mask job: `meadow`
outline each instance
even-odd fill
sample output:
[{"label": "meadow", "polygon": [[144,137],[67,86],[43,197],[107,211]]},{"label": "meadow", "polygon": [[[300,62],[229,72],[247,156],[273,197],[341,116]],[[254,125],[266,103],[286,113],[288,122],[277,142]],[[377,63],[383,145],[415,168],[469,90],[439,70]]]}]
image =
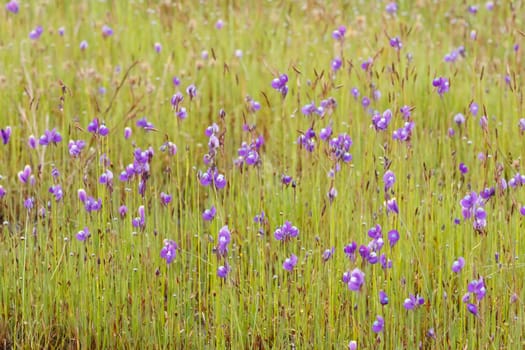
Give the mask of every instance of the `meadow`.
[{"label": "meadow", "polygon": [[523,96],[524,1],[314,1],[97,1],[7,0],[0,13],[0,349],[525,349],[525,171],[523,167],[525,120]]}]

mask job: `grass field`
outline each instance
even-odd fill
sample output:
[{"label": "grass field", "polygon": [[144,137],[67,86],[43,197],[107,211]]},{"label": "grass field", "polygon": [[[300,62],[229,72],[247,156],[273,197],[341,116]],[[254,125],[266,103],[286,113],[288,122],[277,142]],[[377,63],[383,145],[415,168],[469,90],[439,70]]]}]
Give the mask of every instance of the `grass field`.
[{"label": "grass field", "polygon": [[525,140],[524,77],[525,4],[521,0],[468,3],[461,1],[221,1],[11,1],[0,12],[0,348],[9,349],[460,349],[523,349],[525,345],[525,174],[523,162]]}]

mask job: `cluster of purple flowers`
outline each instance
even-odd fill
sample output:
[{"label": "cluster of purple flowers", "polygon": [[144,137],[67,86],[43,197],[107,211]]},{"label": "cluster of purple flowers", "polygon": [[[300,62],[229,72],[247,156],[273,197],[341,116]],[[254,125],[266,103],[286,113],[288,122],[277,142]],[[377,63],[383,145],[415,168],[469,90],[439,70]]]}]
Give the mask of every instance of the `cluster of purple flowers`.
[{"label": "cluster of purple flowers", "polygon": [[218,258],[219,259],[224,258],[224,264],[218,267],[217,272],[218,277],[222,278],[226,278],[226,277],[230,270],[230,266],[227,262],[227,258],[228,248],[231,241],[231,233],[227,225],[225,225],[219,230],[218,239],[218,244],[214,247],[214,251]]},{"label": "cluster of purple flowers", "polygon": [[329,140],[330,156],[333,161],[338,162],[342,161],[344,163],[348,163],[352,160],[352,156],[349,152],[351,146],[352,146],[353,142],[349,135],[345,133],[343,133]]},{"label": "cluster of purple flowers", "polygon": [[347,27],[340,25],[342,26],[340,26],[332,32],[332,38],[335,40],[339,41],[343,41],[347,29],[345,28]]},{"label": "cluster of purple flowers", "polygon": [[43,146],[48,146],[46,145],[52,144],[56,145],[58,143],[62,141],[62,137],[58,131],[54,128],[50,130],[46,130],[43,135],[39,138],[39,144]]},{"label": "cluster of purple flowers", "polygon": [[301,148],[303,148],[309,152],[313,152],[314,151],[316,142],[315,143],[316,134],[312,127],[308,129],[308,130],[300,135],[297,141]]},{"label": "cluster of purple flowers", "polygon": [[[136,126],[146,131],[152,131],[156,130],[153,124],[147,120],[148,119],[144,116],[136,121]],[[129,136],[127,137],[126,133],[124,138],[129,138]]]},{"label": "cluster of purple flowers", "polygon": [[479,302],[483,299],[487,292],[483,277],[481,277],[477,280],[473,280],[468,284],[467,289],[467,293],[463,296],[462,301],[467,304],[467,310],[471,313],[476,316],[478,315],[478,310]]},{"label": "cluster of purple flowers", "polygon": [[178,247],[178,245],[172,240],[165,239],[164,242],[164,246],[161,250],[160,255],[161,258],[166,260],[167,265],[168,264],[172,263],[175,258],[176,258],[176,254]]},{"label": "cluster of purple flowers", "polygon": [[275,231],[274,232],[274,236],[276,240],[283,241],[287,241],[298,236],[300,230],[289,221],[285,221],[285,223],[281,226],[277,227]]},{"label": "cluster of purple flowers", "polygon": [[282,74],[278,77],[273,79],[271,84],[272,88],[280,92],[283,98],[287,96],[288,91],[288,87],[287,83],[288,81],[288,77],[286,74]]},{"label": "cluster of purple flowers", "polygon": [[413,121],[408,121],[406,122],[405,122],[404,126],[394,131],[392,136],[394,140],[407,142],[411,140],[412,134],[415,124]]},{"label": "cluster of purple flowers", "polygon": [[315,114],[322,117],[328,112],[332,112],[337,106],[337,102],[336,101],[332,96],[328,98],[321,101],[319,106],[317,108],[314,102],[304,105],[301,109],[301,111],[303,115],[308,116]]},{"label": "cluster of purple flowers", "polygon": [[372,124],[375,130],[378,131],[383,131],[387,129],[389,125],[393,115],[390,109],[386,109],[383,113],[376,111],[372,114]]},{"label": "cluster of purple flowers", "polygon": [[89,213],[100,210],[102,206],[102,201],[100,198],[96,199],[90,195],[89,197],[84,189],[79,189],[78,192],[78,197],[80,201],[84,204],[85,210]]},{"label": "cluster of purple flowers", "polygon": [[81,140],[70,140],[68,144],[68,146],[69,154],[74,158],[80,157],[79,156],[80,154],[84,148],[86,144],[85,141]]},{"label": "cluster of purple flowers", "polygon": [[464,196],[460,202],[462,209],[462,214],[464,219],[466,220],[473,219],[473,226],[476,231],[483,233],[487,225],[486,219],[487,215],[484,207],[486,203],[491,197],[495,195],[495,190],[492,186],[491,188],[487,188],[480,192],[479,194],[473,191]]},{"label": "cluster of purple flowers", "polygon": [[234,163],[241,168],[245,165],[252,166],[257,166],[261,164],[261,160],[259,154],[260,149],[264,143],[264,138],[261,134],[257,138],[248,144],[247,142],[242,142],[241,146],[238,150],[238,156]]},{"label": "cluster of purple flowers", "polygon": [[465,57],[465,47],[463,46],[459,46],[459,47],[453,50],[449,53],[447,53],[444,57],[444,61],[447,62],[451,63],[456,62],[456,60],[460,57]]},{"label": "cluster of purple flowers", "polygon": [[450,87],[450,83],[448,78],[442,77],[438,77],[433,80],[432,84],[436,89],[439,95],[442,96],[443,96],[443,94],[449,91]]},{"label": "cluster of purple flowers", "polygon": [[359,268],[355,268],[351,271],[348,271],[343,274],[342,281],[347,284],[349,290],[359,292],[363,286],[365,281],[365,274]]},{"label": "cluster of purple flowers", "polygon": [[87,131],[95,135],[103,136],[107,136],[109,134],[109,130],[103,122],[100,122],[98,118],[95,118],[88,124]]},{"label": "cluster of purple flowers", "polygon": [[225,177],[223,174],[219,173],[217,169],[213,167],[209,168],[204,172],[199,171],[198,176],[198,178],[202,186],[209,186],[213,184],[216,189],[222,189],[226,186],[227,182]]},{"label": "cluster of purple flowers", "polygon": [[[181,104],[184,99],[183,95],[180,91],[175,93],[172,97],[170,101],[173,110],[175,114],[179,120],[183,120],[187,118],[187,112],[186,108],[181,105]],[[187,93],[190,98],[190,100],[194,98],[195,97],[197,92],[196,89],[195,85],[190,85],[186,90]]]},{"label": "cluster of purple flowers", "polygon": [[134,162],[128,165],[125,170],[121,172],[119,177],[120,181],[125,182],[131,181],[135,178],[139,179],[138,189],[141,196],[144,196],[146,190],[146,186],[150,173],[150,163],[154,155],[154,151],[152,147],[150,147],[146,150],[141,150],[143,149],[137,147],[134,151]]}]

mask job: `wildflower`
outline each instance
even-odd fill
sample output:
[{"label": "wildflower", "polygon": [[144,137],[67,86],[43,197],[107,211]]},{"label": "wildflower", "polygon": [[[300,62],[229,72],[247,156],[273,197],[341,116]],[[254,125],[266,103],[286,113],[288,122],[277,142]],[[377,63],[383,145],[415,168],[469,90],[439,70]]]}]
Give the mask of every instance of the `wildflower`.
[{"label": "wildflower", "polygon": [[389,231],[387,236],[391,247],[395,247],[394,246],[398,241],[400,238],[399,232],[398,231],[394,229]]},{"label": "wildflower", "polygon": [[372,331],[375,333],[379,333],[383,331],[384,329],[384,321],[383,317],[379,316],[376,316],[376,320],[373,323],[372,327]]},{"label": "wildflower", "polygon": [[24,203],[24,207],[29,211],[30,211],[34,208],[35,202],[35,201],[34,197],[29,197],[25,199]]},{"label": "wildflower", "polygon": [[205,221],[209,221],[213,220],[216,214],[216,210],[215,206],[211,206],[211,208],[209,209],[205,209],[203,213],[202,214],[202,219]]},{"label": "wildflower", "polygon": [[344,252],[347,257],[351,260],[354,261],[355,259],[355,253],[357,249],[357,245],[356,242],[351,242],[344,247]]},{"label": "wildflower", "polygon": [[477,300],[479,300],[483,299],[486,294],[486,287],[484,281],[482,277],[481,276],[478,280],[474,280],[469,283],[467,288],[469,293],[473,294],[476,296]]},{"label": "wildflower", "polygon": [[160,53],[162,49],[162,45],[158,42],[157,42],[155,43],[154,44],[154,49],[158,55]]},{"label": "wildflower", "polygon": [[55,201],[58,202],[63,198],[63,194],[62,187],[59,185],[54,185],[49,188],[49,193],[50,193],[55,197]]},{"label": "wildflower", "polygon": [[286,241],[292,238],[298,237],[299,231],[297,227],[292,225],[291,221],[286,221],[283,225],[277,228],[274,232],[274,236],[276,240],[282,241]]},{"label": "wildflower", "polygon": [[293,254],[291,254],[291,256],[285,260],[283,264],[283,268],[288,271],[292,271],[297,264],[298,260],[297,256]]},{"label": "wildflower", "polygon": [[448,92],[450,87],[450,83],[448,79],[444,77],[438,77],[433,80],[432,85],[437,88],[437,91],[440,96],[443,96],[444,93]]},{"label": "wildflower", "polygon": [[402,128],[400,128],[393,132],[393,138],[394,140],[403,141],[410,141],[415,124],[415,123],[411,121],[412,122],[406,122]]},{"label": "wildflower", "polygon": [[218,239],[218,243],[214,250],[218,257],[225,257],[228,251],[228,246],[231,240],[231,234],[227,225],[225,225],[219,230]]},{"label": "wildflower", "polygon": [[125,127],[124,130],[124,137],[126,140],[130,138],[132,134],[132,129],[129,127]]},{"label": "wildflower", "polygon": [[419,295],[415,296],[412,293],[411,295],[410,293],[409,298],[405,299],[404,304],[405,309],[410,310],[412,310],[424,304],[425,301],[424,298],[420,297]]},{"label": "wildflower", "polygon": [[19,11],[19,6],[18,1],[14,0],[12,0],[8,2],[5,7],[7,11],[12,12],[10,13],[17,14]]},{"label": "wildflower", "polygon": [[354,340],[353,340],[349,342],[348,346],[348,350],[357,350],[357,342]]},{"label": "wildflower", "polygon": [[342,62],[341,58],[337,57],[331,61],[331,67],[334,72],[337,72],[342,66]]},{"label": "wildflower", "polygon": [[161,203],[163,206],[167,206],[172,200],[172,196],[166,193],[162,192],[161,191],[160,196]]},{"label": "wildflower", "polygon": [[28,145],[31,149],[35,149],[37,145],[35,136],[34,135],[30,135],[28,138]]},{"label": "wildflower", "polygon": [[140,207],[139,205],[138,212],[139,216],[132,219],[132,225],[137,228],[144,229],[145,227],[145,209],[143,205],[141,205]]},{"label": "wildflower", "polygon": [[186,92],[187,94],[190,98],[190,100],[197,96],[197,89],[195,85],[194,84],[190,84],[186,89]]},{"label": "wildflower", "polygon": [[335,251],[335,248],[333,247],[331,249],[327,249],[323,252],[322,259],[324,263],[332,258]]},{"label": "wildflower", "polygon": [[98,118],[95,118],[88,124],[87,131],[93,134],[102,136],[106,136],[109,134],[109,130],[105,125],[105,124],[100,122]]},{"label": "wildflower", "polygon": [[337,29],[332,32],[332,37],[334,40],[341,41],[343,40],[346,32],[346,27],[344,26],[339,26]]},{"label": "wildflower", "polygon": [[468,172],[468,168],[465,164],[461,162],[459,165],[459,169],[462,175],[466,174]]},{"label": "wildflower", "polygon": [[5,198],[6,192],[2,185],[0,185],[0,198],[1,200],[4,196]]},{"label": "wildflower", "polygon": [[103,37],[108,37],[113,35],[113,29],[107,25],[104,25],[102,28],[102,33]]},{"label": "wildflower", "polygon": [[452,266],[452,270],[454,273],[458,273],[462,270],[465,265],[465,260],[463,257],[459,257],[458,259],[453,262]]},{"label": "wildflower", "polygon": [[88,42],[86,40],[82,40],[79,46],[80,50],[84,51],[85,50],[88,48]]},{"label": "wildflower", "polygon": [[18,177],[21,183],[22,182],[23,184],[27,184],[30,179],[32,171],[31,167],[28,165],[26,165],[23,170],[18,173]]},{"label": "wildflower", "polygon": [[0,129],[0,135],[2,139],[2,141],[4,145],[8,143],[11,135],[11,128],[12,127],[8,126],[4,129]]},{"label": "wildflower", "polygon": [[376,131],[382,131],[387,129],[392,118],[392,112],[388,109],[382,113],[382,114],[378,112],[374,112],[372,116],[372,122],[373,126]]},{"label": "wildflower", "polygon": [[223,20],[221,19],[217,20],[217,21],[215,25],[215,28],[219,30],[223,28],[224,24]]},{"label": "wildflower", "polygon": [[68,148],[69,152],[70,155],[75,158],[79,156],[82,150],[84,149],[85,145],[85,141],[81,140],[73,141],[75,140],[70,140],[68,144]]},{"label": "wildflower", "polygon": [[63,27],[59,27],[57,31],[60,36],[63,36],[65,33],[65,28]]},{"label": "wildflower", "polygon": [[397,203],[396,198],[391,198],[387,200],[385,205],[387,214],[390,213],[398,214],[399,212],[398,204]]},{"label": "wildflower", "polygon": [[350,272],[350,278],[347,284],[348,288],[353,291],[357,291],[356,292],[360,291],[364,283],[365,279],[365,275],[360,269],[356,268]]},{"label": "wildflower", "polygon": [[286,97],[288,90],[287,81],[288,83],[288,77],[286,74],[282,74],[277,78],[273,79],[271,84],[272,88],[280,92],[283,97]]},{"label": "wildflower", "polygon": [[126,217],[128,210],[126,206],[127,205],[121,205],[119,208],[119,214],[122,219]]},{"label": "wildflower", "polygon": [[472,314],[475,316],[479,315],[478,314],[478,309],[476,305],[471,303],[468,303],[467,306],[467,310]]},{"label": "wildflower", "polygon": [[84,227],[84,229],[79,231],[76,235],[77,240],[81,241],[85,241],[86,239],[90,237],[90,232],[88,228],[89,227]]},{"label": "wildflower", "polygon": [[39,39],[43,32],[43,30],[42,26],[38,25],[40,26],[38,26],[30,32],[29,37],[31,40],[35,40]]},{"label": "wildflower", "polygon": [[178,245],[172,240],[165,239],[164,242],[164,246],[161,250],[160,255],[161,258],[166,260],[166,263],[169,264],[175,259],[176,255],[176,250],[178,249]]},{"label": "wildflower", "polygon": [[397,50],[400,50],[402,47],[402,43],[399,37],[392,37],[394,38],[390,38],[389,42],[391,47]]},{"label": "wildflower", "polygon": [[381,305],[386,305],[390,302],[389,301],[387,294],[384,291],[380,291],[379,294],[379,298]]},{"label": "wildflower", "polygon": [[148,121],[146,117],[144,117],[142,118],[137,120],[136,125],[136,126],[145,130],[146,131],[151,131],[155,129],[154,125],[150,122]]},{"label": "wildflower", "polygon": [[58,143],[62,140],[62,137],[59,132],[56,131],[56,128],[52,128],[54,129],[44,131],[46,132],[41,136],[39,140],[39,144],[45,146],[46,146],[52,143],[56,145]]},{"label": "wildflower", "polygon": [[364,71],[368,71],[370,68],[373,62],[373,60],[372,58],[368,58],[368,59],[364,61],[361,63],[361,67]]},{"label": "wildflower", "polygon": [[393,15],[397,13],[398,7],[396,2],[390,2],[385,6],[385,10],[388,14]]},{"label": "wildflower", "polygon": [[227,265],[222,265],[218,267],[217,272],[217,276],[224,279],[226,278],[230,270],[230,267],[226,264]]}]

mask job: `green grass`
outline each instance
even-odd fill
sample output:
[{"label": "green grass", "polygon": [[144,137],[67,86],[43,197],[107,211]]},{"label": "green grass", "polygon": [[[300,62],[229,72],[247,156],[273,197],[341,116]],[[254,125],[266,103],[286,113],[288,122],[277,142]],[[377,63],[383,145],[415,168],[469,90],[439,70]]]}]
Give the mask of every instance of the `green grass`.
[{"label": "green grass", "polygon": [[[0,201],[0,348],[181,348],[216,349],[345,348],[355,339],[359,349],[457,349],[520,349],[524,347],[525,243],[521,238],[525,218],[518,212],[525,203],[525,189],[518,187],[500,191],[486,203],[487,227],[480,235],[466,219],[456,226],[453,218],[462,218],[459,201],[470,191],[480,191],[523,171],[523,134],[517,125],[523,114],[523,1],[498,2],[490,12],[481,4],[476,15],[469,14],[465,3],[437,1],[398,1],[398,16],[387,15],[384,2],[347,2],[283,1],[211,3],[138,1],[98,2],[25,2],[17,15],[0,10],[0,128],[12,127],[10,143],[0,146],[0,185],[8,192]],[[326,176],[333,165],[327,144],[318,138],[312,154],[297,146],[297,138],[311,126],[317,133],[331,122],[334,134],[347,133],[352,139],[352,161],[332,178]],[[342,250],[347,243],[368,244],[367,231],[376,224],[382,225],[385,245],[381,251],[392,261],[392,269],[348,259]],[[208,168],[202,161],[209,148],[204,131],[212,122],[219,124],[222,143],[216,158],[217,167],[229,182],[224,190],[200,186],[197,173]],[[132,160],[135,147],[155,150],[144,198],[138,192],[138,181],[120,182],[118,176]],[[250,142],[260,134],[264,136],[260,166],[240,169],[233,164],[242,141]],[[478,304],[479,316],[470,315],[462,299],[469,282],[483,276],[488,292]],[[369,96],[373,110],[392,109],[394,116],[388,130],[377,133],[359,99]],[[397,175],[393,191],[399,205],[399,215],[385,215],[383,174],[389,168]],[[392,132],[405,124],[398,110],[404,105],[413,106],[414,131],[410,143],[393,141]],[[64,139],[56,146],[28,148],[27,139],[55,126]],[[309,102],[319,103],[332,96],[338,107],[323,117],[302,115],[301,108]],[[284,243],[274,240],[273,231],[288,219],[301,230],[297,239]],[[358,267],[365,273],[365,283],[360,292],[352,292],[341,280],[343,273]],[[214,254],[219,229],[227,224],[233,234],[226,259]],[[87,213],[76,192],[81,188],[104,203],[100,212]],[[169,100],[179,89],[185,96],[186,120],[177,120]],[[88,123],[97,116],[111,129],[108,138],[96,137],[86,131]],[[165,239],[173,239],[179,246],[176,259],[169,265],[159,256]],[[289,92],[285,99],[270,86],[273,77],[287,73]],[[451,90],[440,98],[431,83],[438,76],[450,78]],[[409,312],[402,305],[410,293],[425,297],[425,305]],[[16,174],[27,164],[32,167],[36,185],[21,184]],[[78,158],[69,157],[67,142],[82,139],[87,145]],[[131,226],[140,204],[146,207],[146,225],[143,231]],[[452,63],[444,62],[443,56],[463,44],[467,55]],[[112,192],[97,180],[107,168],[115,175]],[[340,24],[348,27],[343,44],[333,41],[331,34]],[[281,266],[291,253],[298,255],[299,263],[291,273]],[[371,328],[377,314],[385,317],[385,331],[375,335]],[[402,238],[391,250],[385,232],[397,228]],[[202,211],[216,205],[218,216],[211,222],[202,221]],[[174,158],[158,149],[168,140],[178,145]],[[47,189],[60,183],[65,197],[57,203]],[[144,115],[157,129],[148,133],[135,125]],[[452,263],[461,255],[467,263],[459,275],[451,271]],[[232,270],[225,280],[218,277],[216,269],[226,261]],[[334,75],[329,64],[337,56],[344,58],[343,68]],[[399,53],[389,46],[389,37],[399,36],[404,45]],[[81,243],[74,235],[87,225],[92,237]],[[39,24],[45,29],[40,39],[32,41],[27,35]],[[262,104],[259,112],[249,112],[247,95]],[[364,72],[359,65],[370,56],[375,59],[370,73]],[[199,94],[191,101],[184,91],[189,84],[195,84]],[[168,207],[160,204],[160,191],[174,195]],[[281,185],[281,174],[293,176],[296,187]],[[268,221],[260,227],[252,218],[264,210]],[[104,39],[100,30],[105,23],[114,29],[114,35]],[[36,200],[34,210],[25,210],[23,200],[32,196]],[[472,100],[481,106],[477,117],[471,115],[468,107]],[[467,117],[461,128],[452,119],[459,111]],[[334,257],[323,263],[323,251],[335,247]],[[487,114],[489,128],[483,132],[478,117]],[[387,292],[389,305],[380,305],[379,290]],[[332,204],[326,194],[332,186],[338,191]],[[243,123],[257,125],[253,133],[243,132]],[[133,128],[132,138],[124,140],[123,127]],[[122,220],[118,210],[124,203],[130,211]],[[357,102],[349,91],[354,86],[362,93]],[[470,171],[462,176],[457,167],[463,161]],[[105,154],[112,162],[106,167],[98,160]],[[371,98],[375,88],[382,93],[377,102]],[[215,29],[217,19],[225,20],[224,29]],[[78,47],[83,39],[90,45],[84,52]],[[50,174],[54,166],[61,172],[56,180]],[[163,45],[160,54],[152,48],[157,41]],[[172,84],[174,75],[182,80],[179,88]],[[61,25],[66,29],[63,37],[56,32]],[[210,52],[208,60],[200,57],[203,50]]]}]

